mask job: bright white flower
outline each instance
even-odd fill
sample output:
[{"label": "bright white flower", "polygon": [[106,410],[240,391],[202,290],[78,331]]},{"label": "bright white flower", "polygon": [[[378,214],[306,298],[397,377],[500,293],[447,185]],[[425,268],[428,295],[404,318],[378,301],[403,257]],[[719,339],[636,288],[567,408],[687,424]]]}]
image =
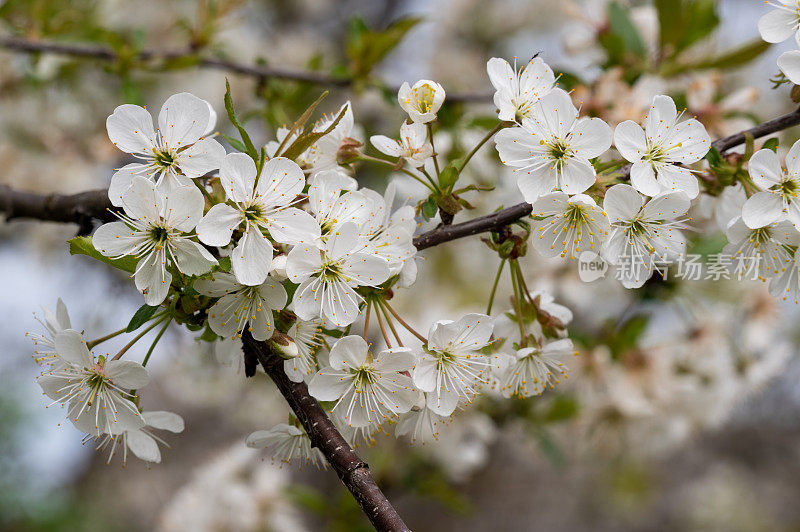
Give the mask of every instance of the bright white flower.
[{"label": "bright white flower", "polygon": [[495,137],[496,147],[503,164],[513,167],[513,171],[517,176],[517,184],[526,202],[531,203],[557,188],[568,194],[577,194],[583,192],[593,185],[596,179],[595,169],[589,161],[605,152],[611,145],[611,131],[608,125],[599,118],[578,118],[578,112],[567,93],[560,89],[554,89],[535,106],[529,118],[523,118],[521,127],[506,128],[498,132]]},{"label": "bright white flower", "polygon": [[652,197],[664,192],[683,191],[693,200],[700,193],[697,179],[690,170],[679,165],[694,163],[702,159],[708,151],[711,144],[711,140],[703,125],[699,121],[692,119],[681,122],[674,101],[668,96],[658,95],[654,99],[646,119],[644,129],[634,121],[628,120],[618,125],[614,134],[614,143],[621,155],[627,160],[633,163],[630,174],[632,184],[639,192]]},{"label": "bright white flower", "polygon": [[285,424],[278,424],[270,429],[253,432],[245,439],[248,447],[259,449],[263,448],[268,450],[273,459],[277,459],[285,463],[289,463],[294,459],[301,460],[319,467],[327,467],[326,459],[319,449],[311,446],[311,442],[305,430],[296,426]]},{"label": "bright white flower", "polygon": [[690,203],[686,195],[680,192],[662,194],[651,199],[645,205],[644,198],[630,185],[618,184],[607,190],[604,200],[604,208],[610,220],[612,228],[610,236],[603,246],[601,252],[606,261],[619,267],[622,284],[627,288],[639,288],[650,277],[657,266],[671,262],[684,253],[686,244],[684,236],[680,230],[687,228],[681,217],[687,213]]},{"label": "bright white flower", "polygon": [[380,423],[391,416],[406,412],[413,406],[418,393],[413,384],[411,378],[401,373],[411,371],[414,363],[414,357],[409,348],[399,348],[384,350],[374,357],[369,351],[369,346],[363,338],[352,335],[339,339],[331,349],[329,359],[330,366],[319,370],[309,384],[309,393],[320,401],[337,401],[332,411],[338,413],[350,426],[359,427]]},{"label": "bright white flower", "polygon": [[[293,133],[291,137],[286,139],[290,132],[290,128],[283,127],[279,127],[276,132],[276,140],[270,141],[264,146],[266,153],[269,158],[276,157],[278,149],[283,142],[284,145],[283,150],[289,147],[296,140],[300,137],[302,132],[298,130]],[[294,160],[301,165],[305,163],[304,154],[302,154]]]},{"label": "bright white flower", "polygon": [[514,69],[506,60],[499,58],[492,58],[487,63],[487,71],[491,82],[495,89],[494,103],[499,111],[498,118],[503,121],[516,121],[525,118],[531,118],[534,106],[555,87],[555,77],[551,68],[540,57],[533,57],[521,72],[516,70],[516,58]]},{"label": "bright white flower", "polygon": [[415,408],[401,416],[395,428],[395,434],[397,437],[406,435],[410,438],[412,443],[418,443],[424,444],[433,440],[438,439],[438,434],[439,428],[447,422],[448,418],[437,414],[428,408],[424,407],[419,408]]},{"label": "bright white flower", "polygon": [[758,23],[759,32],[763,40],[770,43],[779,43],[793,36],[794,35],[796,39],[800,39],[800,3],[796,0],[777,0],[781,3],[774,3],[770,4],[774,9],[761,17]]},{"label": "bright white flower", "polygon": [[398,101],[401,107],[409,116],[413,122],[424,124],[434,120],[438,111],[445,100],[445,91],[441,85],[433,81],[427,80],[419,80],[412,87],[406,82],[403,83],[398,92]]},{"label": "bright white flower", "polygon": [[416,278],[416,265],[413,259],[416,254],[417,250],[413,243],[413,236],[417,226],[414,216],[414,208],[408,204],[392,212],[392,205],[394,201],[395,189],[394,183],[390,183],[383,198],[374,191],[367,189],[361,190],[371,205],[368,215],[359,227],[361,237],[365,240],[366,249],[378,256],[387,260],[389,267],[390,275],[400,275],[400,286],[410,286]]},{"label": "bright white flower", "polygon": [[209,297],[220,298],[208,311],[208,323],[213,331],[224,338],[236,336],[240,337],[245,328],[250,331],[254,339],[264,341],[271,337],[274,331],[273,311],[283,309],[287,301],[287,295],[283,286],[270,276],[260,285],[253,286],[240,284],[232,274],[221,272],[214,274],[213,279],[208,280],[202,279],[195,282],[194,287],[198,292]]},{"label": "bright white flower", "polygon": [[336,173],[332,171],[326,171],[317,174],[318,178],[309,189],[309,206],[320,228],[322,240],[326,240],[333,229],[346,222],[352,222],[360,228],[366,224],[378,214],[373,212],[374,207],[372,198],[366,196],[363,191],[355,190],[345,191],[336,178]]},{"label": "bright white flower", "polygon": [[[237,336],[234,337],[220,338],[214,343],[214,356],[218,363],[224,367],[230,369],[234,374],[244,374],[244,366],[243,347],[242,340]],[[256,369],[260,368],[259,364]]]},{"label": "bright white flower", "polygon": [[161,453],[158,446],[159,442],[166,447],[170,446],[162,439],[153,433],[152,429],[164,430],[174,433],[181,433],[184,429],[184,421],[181,416],[168,411],[147,411],[140,414],[145,423],[144,427],[134,430],[128,430],[119,435],[105,434],[99,438],[98,450],[110,447],[107,463],[110,463],[117,449],[119,443],[123,453],[123,463],[127,463],[127,451],[129,450],[138,458],[149,463],[161,463]]},{"label": "bright white flower", "polygon": [[433,149],[430,143],[426,142],[427,136],[427,127],[422,123],[413,122],[409,123],[404,122],[400,129],[400,140],[395,140],[383,135],[375,135],[370,137],[370,141],[377,150],[391,157],[396,157],[405,159],[413,168],[418,168],[424,165],[426,160],[430,158],[433,153]]},{"label": "bright white flower", "polygon": [[728,226],[726,233],[729,242],[723,249],[723,254],[733,257],[734,272],[738,275],[745,277],[755,273],[760,279],[765,281],[786,271],[792,260],[792,255],[786,246],[795,246],[800,245],[800,234],[791,222],[785,220],[752,230],[746,225],[741,217],[737,217]]},{"label": "bright white flower", "polygon": [[136,175],[153,179],[159,188],[164,187],[167,194],[181,185],[193,185],[190,179],[198,177],[218,168],[225,153],[224,147],[214,139],[202,137],[214,130],[216,115],[208,102],[188,93],[179,93],[168,98],[159,113],[158,128],[154,129],[152,117],[147,110],[137,105],[125,104],[116,108],[113,114],[108,117],[106,124],[109,139],[122,151],[133,155],[143,162],[129,164],[118,170],[112,178],[108,193],[113,206],[122,206],[122,197]]},{"label": "bright white flower", "polygon": [[518,350],[508,368],[504,370],[500,383],[500,391],[506,397],[527,397],[541,394],[548,386],[553,387],[559,383],[559,379],[567,376],[567,369],[562,360],[566,355],[577,355],[571,340],[567,339],[560,339],[546,344],[542,347],[528,347]]},{"label": "bright white flower", "polygon": [[136,430],[144,426],[144,422],[136,406],[132,401],[130,390],[142,388],[150,381],[147,372],[139,363],[133,361],[96,359],[89,350],[81,334],[70,329],[57,333],[54,344],[56,351],[65,364],[44,373],[36,380],[46,395],[58,403],[68,405],[67,416],[79,430],[95,436],[106,433],[114,435],[129,430]]},{"label": "bright white flower", "polygon": [[[779,275],[773,277],[770,283],[769,290],[771,295],[782,298],[784,300],[792,299],[796,304],[800,303],[800,254],[795,250],[791,261],[785,265],[785,271]],[[793,234],[793,241],[800,243],[800,233]]]},{"label": "bright white flower", "polygon": [[770,149],[762,149],[755,153],[749,161],[749,172],[754,184],[762,190],[747,199],[744,204],[741,215],[743,220],[748,227],[757,228],[766,226],[785,218],[800,227],[800,159],[800,140],[792,146],[787,155],[786,162],[787,170],[782,169],[778,155]]},{"label": "bright white flower", "polygon": [[43,318],[35,316],[37,321],[44,327],[44,334],[38,334],[26,333],[33,341],[36,347],[34,359],[38,365],[48,364],[52,367],[56,367],[60,368],[64,363],[62,359],[57,355],[55,347],[55,338],[57,334],[64,330],[72,328],[66,306],[63,301],[59,298],[57,302],[55,315],[48,309],[43,307]]},{"label": "bright white flower", "polygon": [[468,314],[456,322],[445,320],[437,321],[430,329],[427,344],[414,367],[413,380],[416,387],[427,394],[427,408],[442,416],[449,416],[456,408],[460,400],[470,401],[478,392],[478,387],[485,380],[482,375],[489,365],[488,358],[479,351],[490,343],[493,327],[492,319],[488,316],[480,314]]},{"label": "bright white flower", "polygon": [[323,132],[333,123],[338,115],[344,110],[342,118],[333,130],[321,138],[304,152],[303,159],[309,167],[306,172],[312,175],[311,184],[316,182],[316,174],[329,170],[336,172],[342,188],[353,190],[357,188],[357,181],[349,175],[346,169],[339,165],[338,158],[339,150],[345,143],[352,142],[354,126],[354,118],[351,105],[348,100],[335,114],[326,117],[318,122],[314,128],[314,132]]},{"label": "bright white flower", "polygon": [[244,223],[244,230],[231,254],[232,270],[240,284],[259,285],[265,281],[271,269],[274,249],[272,244],[262,232],[263,227],[275,241],[292,245],[314,242],[319,236],[319,227],[308,213],[292,206],[305,185],[304,174],[296,163],[288,159],[280,157],[267,160],[258,178],[255,164],[249,156],[239,153],[227,154],[221,165],[220,178],[227,197],[234,205],[222,203],[213,206],[198,224],[197,231],[199,239],[208,245],[222,247],[230,243],[234,231]]},{"label": "bright white flower", "polygon": [[354,322],[359,314],[359,305],[363,300],[353,289],[358,286],[378,286],[389,278],[389,268],[386,260],[363,250],[364,246],[360,239],[357,226],[350,221],[338,226],[328,237],[321,249],[308,245],[298,245],[288,253],[286,271],[290,280],[300,285],[295,292],[293,300],[294,311],[301,320],[309,320],[323,316],[338,326],[345,326]]},{"label": "bright white flower", "polygon": [[150,181],[141,177],[135,177],[130,186],[123,194],[122,203],[126,215],[117,215],[123,221],[104,224],[94,233],[93,242],[96,249],[104,255],[113,258],[132,256],[139,260],[134,276],[136,288],[144,294],[145,303],[152,306],[159,305],[167,296],[173,275],[166,268],[173,266],[186,275],[198,275],[208,272],[217,261],[204,247],[185,234],[193,230],[202,216],[205,201],[202,195],[195,187],[179,187],[167,195]]},{"label": "bright white flower", "polygon": [[292,325],[287,334],[294,339],[299,355],[284,361],[284,370],[291,381],[296,382],[310,381],[311,378],[318,369],[318,364],[316,354],[322,344],[321,324],[319,320],[313,320],[309,321],[299,321]]},{"label": "bright white flower", "polygon": [[570,197],[564,192],[554,192],[541,197],[533,203],[533,215],[536,219],[532,222],[533,246],[543,255],[549,257],[558,255],[562,257],[569,256],[572,260],[583,251],[599,249],[609,233],[610,227],[607,215],[595,202],[592,198],[584,194],[580,194]]}]

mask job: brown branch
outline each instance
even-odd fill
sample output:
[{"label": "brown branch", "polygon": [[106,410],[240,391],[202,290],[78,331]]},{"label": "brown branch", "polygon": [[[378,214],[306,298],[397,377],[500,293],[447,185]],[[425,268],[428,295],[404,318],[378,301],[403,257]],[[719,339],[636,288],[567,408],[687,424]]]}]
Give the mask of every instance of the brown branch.
[{"label": "brown branch", "polygon": [[358,503],[364,513],[378,531],[405,531],[409,530],[392,505],[376,484],[367,464],[361,460],[337,430],[317,401],[309,393],[305,382],[296,383],[289,380],[283,368],[283,360],[270,351],[267,343],[254,340],[249,333],[244,333],[243,344],[246,354],[255,356],[264,368],[268,376],[272,379],[306,431],[313,446],[319,449]]},{"label": "brown branch", "polygon": [[[293,70],[247,64],[216,58],[198,57],[196,67],[218,70],[254,77],[260,80],[269,79],[281,79],[327,86],[348,87],[354,83],[354,78],[333,76],[318,72],[299,70]],[[121,56],[112,49],[100,46],[28,40],[11,37],[0,38],[0,48],[11,51],[30,54],[43,53],[111,62],[119,60]],[[198,56],[194,51],[166,50],[144,50],[133,55],[136,60],[144,62],[168,61]],[[447,102],[472,103],[491,103],[492,92],[480,93],[448,93]],[[396,93],[399,87],[388,87]]]},{"label": "brown branch", "polygon": [[115,218],[108,209],[112,206],[108,197],[108,193],[106,189],[87,191],[71,195],[45,194],[15,190],[6,185],[0,185],[0,212],[6,213],[6,220],[17,218],[26,218],[46,221],[83,224],[92,219],[104,221],[111,221]]}]

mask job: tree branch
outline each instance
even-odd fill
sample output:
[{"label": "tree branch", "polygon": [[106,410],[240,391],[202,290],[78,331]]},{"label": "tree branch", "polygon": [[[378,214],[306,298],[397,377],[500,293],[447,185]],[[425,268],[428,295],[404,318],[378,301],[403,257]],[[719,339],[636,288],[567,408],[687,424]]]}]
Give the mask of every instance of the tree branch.
[{"label": "tree branch", "polygon": [[[257,65],[253,65],[215,58],[199,57],[196,67],[219,70],[262,79],[281,79],[327,86],[348,87],[354,83],[354,78],[331,76],[320,72],[283,69]],[[0,48],[10,51],[29,54],[42,53],[113,62],[120,58],[119,54],[112,49],[100,46],[28,40],[11,37],[0,38]],[[197,57],[196,53],[192,51],[166,50],[144,50],[134,55],[135,59],[143,62],[176,60],[182,58]],[[479,93],[448,93],[447,102],[474,103],[491,103],[492,91]],[[399,87],[389,87],[396,93]]]},{"label": "tree branch", "polygon": [[87,191],[71,195],[45,194],[15,190],[6,185],[0,185],[0,212],[6,213],[6,220],[17,218],[27,218],[55,222],[84,224],[92,219],[103,221],[111,221],[116,219],[109,210],[112,206],[108,197],[108,193],[106,189]]},{"label": "tree branch", "polygon": [[267,343],[254,340],[247,331],[243,336],[243,346],[246,354],[256,357],[269,376],[274,382],[306,431],[313,446],[319,449],[353,496],[376,530],[383,531],[405,531],[409,530],[392,505],[379,488],[371,474],[368,465],[354,452],[335,427],[317,401],[309,393],[305,382],[295,383],[288,379],[283,367],[283,360],[269,350]]}]

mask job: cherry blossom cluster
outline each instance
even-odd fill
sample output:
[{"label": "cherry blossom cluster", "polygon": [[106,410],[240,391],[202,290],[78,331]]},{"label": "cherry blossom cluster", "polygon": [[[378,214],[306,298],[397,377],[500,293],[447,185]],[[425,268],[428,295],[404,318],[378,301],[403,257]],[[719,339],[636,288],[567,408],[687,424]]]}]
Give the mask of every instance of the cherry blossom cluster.
[{"label": "cherry blossom cluster", "polygon": [[[573,315],[546,293],[529,290],[519,258],[526,253],[527,239],[542,256],[575,259],[588,252],[612,265],[627,266],[619,279],[626,288],[637,288],[686,253],[690,208],[712,196],[724,209],[723,223],[729,242],[725,253],[754,260],[755,268],[776,296],[799,298],[800,141],[788,151],[785,170],[776,152],[768,146],[748,156],[749,179],[712,187],[714,168],[699,168],[700,162],[714,152],[706,129],[696,118],[685,118],[669,95],[656,95],[641,124],[627,119],[613,129],[600,118],[582,117],[571,94],[559,87],[553,69],[537,56],[520,69],[497,57],[486,64],[498,114],[498,124],[460,161],[441,161],[434,145],[434,124],[446,97],[444,87],[428,79],[400,86],[397,102],[407,115],[396,138],[375,134],[369,141],[381,156],[370,156],[358,139],[350,102],[306,130],[303,123],[277,130],[276,138],[257,151],[226,98],[227,114],[242,136],[230,154],[215,138],[216,113],[210,103],[185,92],[170,97],[161,108],[156,125],[146,108],[122,104],[107,119],[108,138],[135,161],[114,172],[108,194],[118,220],[98,227],[91,241],[98,258],[130,273],[145,304],[126,328],[91,342],[72,326],[63,303],[42,318],[46,333],[34,337],[43,371],[38,383],[53,403],[65,405],[68,419],[101,447],[122,448],[151,463],[161,460],[154,429],[181,432],[184,423],[176,413],[141,411],[138,390],[148,385],[147,361],[170,323],[180,323],[240,361],[244,335],[266,343],[283,361],[287,377],[304,383],[351,443],[373,440],[373,435],[393,425],[395,435],[422,442],[436,437],[439,429],[483,392],[524,398],[540,394],[567,375],[566,357],[577,353],[565,330]],[[502,259],[486,313],[469,313],[455,320],[438,320],[422,335],[393,306],[392,300],[418,277],[414,235],[423,220],[439,217],[444,225],[462,208],[472,208],[462,193],[482,190],[477,186],[454,187],[473,154],[492,137],[500,160],[514,175],[521,199],[532,205],[532,219],[522,221],[523,239],[505,227],[485,241]],[[246,443],[283,460],[303,459],[324,466],[324,459],[295,418],[286,423],[251,434]],[[394,182],[382,194],[360,186],[353,174],[355,163],[379,163],[418,181],[431,193],[416,205],[398,204]],[[767,41],[797,31],[797,8],[780,7],[758,24]],[[512,306],[494,319],[491,314],[497,282],[508,264],[513,288]],[[147,326],[118,354],[96,355],[94,348],[109,338]],[[159,325],[160,331],[142,363],[122,359],[130,346]],[[367,342],[376,325],[383,339],[379,345]]]}]

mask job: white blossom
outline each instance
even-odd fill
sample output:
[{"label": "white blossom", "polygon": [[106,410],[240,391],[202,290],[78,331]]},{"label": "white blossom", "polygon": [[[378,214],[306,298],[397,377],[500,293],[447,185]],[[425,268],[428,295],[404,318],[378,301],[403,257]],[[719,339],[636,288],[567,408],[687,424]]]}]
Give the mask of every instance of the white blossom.
[{"label": "white blossom", "polygon": [[110,447],[107,463],[110,463],[116,453],[118,444],[121,448],[123,455],[123,463],[127,463],[127,455],[128,449],[138,458],[146,462],[155,463],[161,463],[161,454],[158,444],[170,447],[163,439],[153,433],[153,429],[164,430],[174,433],[181,433],[184,429],[184,421],[181,416],[171,412],[163,411],[145,411],[140,414],[146,425],[138,429],[125,431],[118,435],[105,434],[99,438],[97,450],[105,449]]},{"label": "white blossom", "polygon": [[318,466],[327,467],[326,459],[320,450],[311,446],[311,442],[306,432],[302,428],[286,424],[278,424],[270,429],[253,432],[245,439],[248,447],[259,449],[263,448],[268,450],[273,459],[277,459],[286,464],[296,459]]},{"label": "white blossom", "polygon": [[233,274],[218,271],[211,280],[202,279],[195,282],[193,287],[201,294],[220,299],[208,309],[208,324],[215,333],[225,338],[240,336],[245,329],[249,330],[255,340],[264,341],[271,337],[274,331],[273,311],[283,309],[287,301],[287,294],[283,286],[270,276],[260,285],[244,285],[238,282]]},{"label": "white blossom", "polygon": [[286,269],[289,279],[299,285],[294,295],[293,302],[294,311],[300,319],[309,320],[324,316],[338,326],[345,326],[354,322],[359,315],[359,305],[363,300],[353,289],[359,286],[378,286],[389,278],[388,264],[386,260],[364,250],[364,246],[359,237],[357,226],[351,222],[345,222],[334,229],[322,246],[300,245],[293,248],[288,254]]},{"label": "white blossom", "polygon": [[248,285],[259,285],[264,283],[271,269],[274,247],[261,230],[266,229],[275,241],[287,244],[313,243],[319,236],[319,227],[308,213],[292,206],[305,186],[304,174],[296,163],[283,157],[273,158],[266,162],[259,177],[254,162],[248,155],[233,152],[225,157],[220,170],[220,179],[228,199],[233,205],[222,203],[214,205],[198,224],[197,231],[199,239],[208,245],[223,247],[230,243],[234,231],[244,223],[243,232],[231,254],[232,271],[240,283]]},{"label": "white blossom", "polygon": [[43,318],[35,316],[37,321],[44,327],[44,332],[40,334],[26,333],[33,341],[36,347],[34,360],[40,365],[47,364],[53,367],[61,367],[64,363],[62,359],[57,355],[55,345],[55,338],[57,334],[64,330],[72,328],[68,312],[66,306],[63,301],[59,298],[57,302],[55,314],[48,309],[43,307]]},{"label": "white blossom", "polygon": [[332,410],[342,417],[350,426],[357,427],[379,424],[391,416],[408,411],[413,405],[418,393],[413,384],[411,378],[401,373],[411,371],[414,361],[414,357],[409,348],[398,348],[381,351],[377,356],[372,355],[366,342],[362,337],[352,335],[344,337],[337,341],[331,349],[329,357],[329,366],[319,370],[309,384],[309,393],[320,401],[337,401]]},{"label": "white blossom", "polygon": [[697,179],[690,170],[680,165],[694,163],[702,159],[708,151],[711,140],[703,125],[695,119],[689,119],[681,122],[674,101],[669,96],[659,95],[654,98],[646,118],[644,129],[635,122],[628,120],[618,125],[614,134],[614,143],[621,155],[627,160],[633,163],[630,174],[631,184],[640,192],[648,196],[655,196],[663,192],[683,191],[691,200],[700,193]]},{"label": "white blossom", "polygon": [[426,142],[427,136],[427,129],[424,124],[415,122],[403,123],[400,129],[400,140],[395,140],[383,135],[375,135],[370,137],[370,141],[377,150],[391,157],[396,157],[404,159],[414,168],[418,168],[424,165],[426,160],[430,158],[433,154],[433,149],[430,143]]},{"label": "white blossom", "polygon": [[424,444],[438,438],[439,429],[447,422],[449,418],[438,414],[423,405],[422,407],[414,408],[408,412],[401,415],[396,425],[395,434],[397,437],[404,436],[408,436],[413,444],[418,442]]},{"label": "white blossom", "polygon": [[427,408],[440,415],[445,416],[452,414],[461,400],[470,401],[478,392],[478,387],[485,380],[482,375],[489,365],[488,358],[479,351],[490,343],[493,327],[492,319],[488,316],[480,314],[468,314],[456,322],[448,320],[440,320],[431,327],[427,344],[414,367],[413,380],[416,387],[427,394]]},{"label": "white blossom", "polygon": [[122,221],[104,224],[94,233],[93,242],[96,249],[104,255],[113,258],[131,256],[139,259],[134,276],[135,285],[144,295],[145,303],[154,307],[163,302],[168,293],[172,278],[168,268],[174,266],[185,275],[198,275],[208,272],[217,261],[203,246],[193,240],[186,234],[193,230],[202,216],[204,204],[203,195],[193,186],[176,188],[168,194],[148,180],[137,176],[122,196],[122,205],[126,215],[117,215]]},{"label": "white blossom", "polygon": [[723,248],[723,254],[733,257],[734,269],[743,277],[754,272],[760,279],[765,280],[784,273],[792,261],[792,255],[785,246],[795,246],[800,245],[800,234],[791,222],[785,220],[762,227],[754,229],[748,227],[741,217],[736,217],[728,226],[726,233],[729,243]]},{"label": "white blossom", "polygon": [[147,372],[139,363],[133,361],[96,359],[89,350],[81,334],[68,328],[55,336],[55,349],[64,364],[43,373],[37,380],[45,394],[55,402],[67,405],[67,416],[80,431],[96,436],[107,434],[116,435],[128,430],[136,430],[144,426],[144,421],[132,399],[130,390],[142,388],[150,381]]},{"label": "white blossom", "polygon": [[445,99],[445,91],[441,85],[433,81],[427,80],[419,80],[412,87],[405,81],[401,86],[398,92],[398,101],[402,109],[407,113],[413,122],[418,123],[425,124],[434,120]]},{"label": "white blossom", "polygon": [[622,284],[627,288],[637,288],[642,286],[651,276],[656,267],[673,261],[685,252],[686,242],[681,230],[686,227],[681,217],[685,215],[691,203],[683,192],[665,193],[652,198],[645,204],[644,199],[633,187],[620,183],[610,188],[606,193],[603,204],[611,223],[611,234],[604,244],[601,253],[605,260],[619,267]]},{"label": "white blossom", "polygon": [[502,372],[502,376],[500,380],[500,391],[506,397],[527,397],[541,394],[548,386],[553,387],[560,382],[560,378],[567,376],[567,369],[562,360],[564,356],[577,354],[570,339],[561,339],[552,342],[546,343],[541,347],[526,347],[516,351],[510,364]]},{"label": "white blossom", "polygon": [[590,196],[581,193],[571,197],[562,192],[554,192],[543,196],[534,202],[532,215],[536,218],[531,224],[532,244],[542,255],[549,257],[558,255],[562,257],[569,256],[572,260],[583,251],[597,251],[608,236],[610,227],[607,215]]},{"label": "white blossom", "polygon": [[316,355],[322,344],[321,324],[319,320],[304,321],[300,320],[293,324],[287,333],[295,342],[299,356],[284,360],[284,370],[291,381],[298,382],[309,381],[318,368]]},{"label": "white blossom", "polygon": [[328,129],[339,115],[344,111],[342,118],[332,131],[325,135],[303,153],[303,160],[308,166],[306,172],[311,175],[310,184],[316,183],[318,173],[326,171],[333,171],[337,176],[342,188],[353,190],[357,187],[357,181],[339,164],[338,157],[340,148],[351,139],[354,134],[354,119],[351,102],[347,101],[335,114],[326,117],[318,122],[314,128],[314,132],[322,132]]},{"label": "white blossom", "polygon": [[800,4],[795,0],[777,0],[777,3],[769,3],[774,9],[762,16],[758,22],[758,30],[763,40],[770,43],[778,43],[786,40],[793,36],[797,39],[800,39]]},{"label": "white blossom", "polygon": [[516,121],[525,118],[531,118],[534,106],[555,87],[555,77],[551,68],[540,57],[533,57],[521,71],[516,70],[516,59],[514,68],[505,60],[501,58],[492,58],[487,63],[487,72],[495,90],[494,103],[498,110],[498,118],[503,121]]},{"label": "white blossom", "polygon": [[791,147],[786,157],[786,170],[782,168],[778,155],[770,149],[763,149],[756,152],[749,161],[749,173],[754,184],[762,190],[749,197],[745,202],[742,209],[742,219],[749,228],[758,228],[772,224],[785,218],[792,222],[796,226],[800,225],[800,159],[800,140]]},{"label": "white blossom", "polygon": [[517,184],[526,202],[533,203],[540,197],[557,189],[569,194],[577,194],[583,192],[593,185],[596,179],[595,170],[589,160],[599,156],[611,146],[611,131],[608,125],[599,118],[578,118],[578,112],[567,93],[560,89],[554,89],[535,106],[529,118],[524,118],[520,127],[507,128],[498,132],[495,137],[496,148],[503,164],[513,167],[513,171],[517,177]]},{"label": "white blossom", "polygon": [[147,110],[137,105],[127,104],[118,106],[106,122],[109,139],[122,151],[131,154],[142,162],[128,164],[116,172],[112,178],[108,193],[113,206],[122,206],[122,197],[136,175],[152,179],[158,187],[164,187],[166,195],[179,186],[193,185],[190,179],[198,177],[218,168],[226,150],[213,138],[202,138],[213,130],[216,120],[216,115],[209,103],[191,94],[183,92],[172,96],[166,100],[159,114],[158,127],[154,129],[152,117]]}]

